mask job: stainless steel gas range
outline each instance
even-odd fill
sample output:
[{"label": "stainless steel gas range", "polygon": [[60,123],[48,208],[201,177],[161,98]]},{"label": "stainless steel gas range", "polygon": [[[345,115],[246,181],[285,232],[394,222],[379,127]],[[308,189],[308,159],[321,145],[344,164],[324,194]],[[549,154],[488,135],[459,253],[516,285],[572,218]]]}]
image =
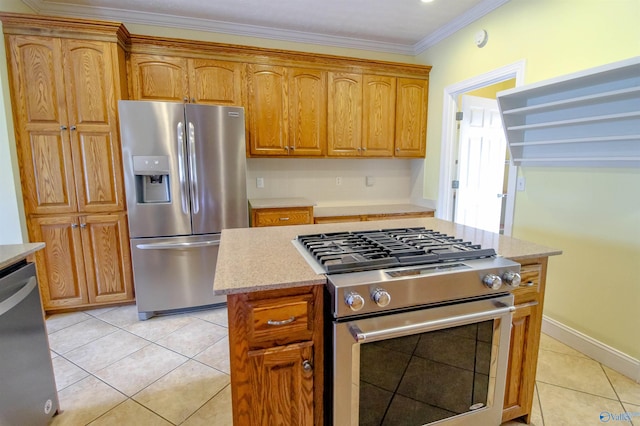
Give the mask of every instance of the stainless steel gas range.
[{"label": "stainless steel gas range", "polygon": [[298,236],[294,244],[316,271],[327,274],[328,319],[330,340],[327,356],[332,361],[327,370],[327,397],[329,423],[335,425],[499,425],[502,411],[509,346],[511,315],[514,309],[509,287],[517,287],[520,282],[520,265],[496,255],[494,250],[423,228],[404,228],[354,232],[345,232]]}]

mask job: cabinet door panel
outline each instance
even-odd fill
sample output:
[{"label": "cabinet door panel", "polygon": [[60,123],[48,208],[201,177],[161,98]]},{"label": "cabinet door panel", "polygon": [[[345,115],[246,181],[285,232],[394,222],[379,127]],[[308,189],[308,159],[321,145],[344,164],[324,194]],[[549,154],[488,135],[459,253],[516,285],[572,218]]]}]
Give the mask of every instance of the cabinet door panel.
[{"label": "cabinet door panel", "polygon": [[132,98],[139,100],[159,100],[179,102],[184,102],[188,95],[188,85],[187,60],[183,58],[178,58],[166,56],[162,56],[138,54],[131,55]]},{"label": "cabinet door panel", "polygon": [[326,144],[326,140],[327,94],[326,71],[292,68],[289,72],[289,79],[290,137],[291,154],[298,155],[323,155]]},{"label": "cabinet door panel", "polygon": [[76,174],[76,190],[78,198],[79,212],[96,212],[119,211],[124,209],[124,198],[120,154],[117,137],[114,133],[101,131],[79,130],[72,135],[72,143],[74,147],[74,158]]},{"label": "cabinet door panel", "polygon": [[66,123],[66,113],[64,101],[64,80],[61,72],[62,62],[59,39],[31,36],[8,36],[11,59],[11,69],[14,93],[13,99],[22,120],[28,125],[52,126],[58,130],[61,123]]},{"label": "cabinet door panel", "polygon": [[73,185],[72,157],[68,139],[68,130],[62,129],[67,123],[63,75],[61,71],[62,59],[59,39],[28,36],[9,36],[8,41],[10,53],[14,116],[23,192],[27,214],[68,213],[76,211],[76,198]]},{"label": "cabinet door panel", "polygon": [[197,59],[189,59],[189,93],[191,102],[203,104],[228,105],[241,105],[241,95],[240,91],[241,83],[241,63]]},{"label": "cabinet door panel", "polygon": [[92,303],[112,302],[132,299],[133,297],[128,234],[126,224],[126,218],[124,214],[114,214],[110,215],[92,215],[81,218],[83,248],[84,252],[89,300]]},{"label": "cabinet door panel", "polygon": [[395,124],[396,90],[396,81],[395,77],[375,76],[364,75],[363,87],[363,155],[368,156],[393,156]]},{"label": "cabinet door panel", "polygon": [[113,108],[113,77],[112,62],[110,56],[110,43],[104,42],[92,42],[84,40],[65,40],[63,44],[64,48],[64,58],[66,73],[67,103],[69,114],[69,122],[70,126],[93,125],[109,125]]},{"label": "cabinet door panel", "polygon": [[313,348],[312,341],[287,346],[249,352],[248,357],[251,373],[256,376],[252,378],[252,382],[262,386],[252,386],[251,401],[263,401],[264,403],[251,403],[251,424],[260,425],[312,425],[314,408],[313,401],[313,370],[305,371],[303,367],[303,361],[312,362]]},{"label": "cabinet door panel", "polygon": [[397,83],[396,126],[395,156],[404,157],[424,157],[426,152],[426,129],[427,113],[428,91],[428,80],[423,80],[402,78],[398,78]]},{"label": "cabinet door panel", "polygon": [[77,216],[63,216],[61,217],[51,217],[33,218],[30,222],[30,232],[33,241],[43,241],[46,245],[44,249],[36,253],[36,260],[38,277],[44,309],[66,307],[87,303],[88,299],[85,284],[85,272],[83,260],[82,245]]},{"label": "cabinet door panel", "polygon": [[30,213],[67,213],[76,211],[76,196],[74,188],[71,151],[67,142],[62,139],[59,131],[50,133],[37,131],[33,131],[29,133],[30,140],[21,141],[22,164],[23,164],[25,188],[24,192]]},{"label": "cabinet door panel", "polygon": [[247,67],[248,91],[248,121],[250,152],[257,155],[287,155],[288,139],[287,125],[288,127],[288,106],[286,89],[287,77],[285,67],[250,64]]},{"label": "cabinet door panel", "polygon": [[124,198],[116,110],[116,86],[114,64],[116,60],[112,51],[112,43],[81,40],[65,40],[63,45],[64,49],[64,58],[67,80],[67,102],[69,113],[69,134],[74,162],[76,193],[78,200],[78,212],[117,211],[124,209]]},{"label": "cabinet door panel", "polygon": [[362,139],[362,76],[358,74],[329,73],[328,112],[328,154],[332,156],[356,156],[360,154]]},{"label": "cabinet door panel", "polygon": [[530,413],[535,379],[539,335],[540,309],[538,302],[533,302],[517,306],[512,318],[509,362],[507,372],[503,413],[503,422]]}]

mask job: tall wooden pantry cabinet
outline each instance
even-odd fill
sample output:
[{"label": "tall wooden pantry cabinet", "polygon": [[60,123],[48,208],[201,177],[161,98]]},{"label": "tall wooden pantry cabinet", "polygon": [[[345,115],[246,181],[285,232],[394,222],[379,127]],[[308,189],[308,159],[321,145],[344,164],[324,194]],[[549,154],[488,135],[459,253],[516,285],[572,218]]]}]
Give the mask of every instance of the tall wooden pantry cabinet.
[{"label": "tall wooden pantry cabinet", "polygon": [[129,34],[122,24],[115,23],[9,14],[1,14],[5,38],[13,115],[25,210],[30,241],[45,241],[46,247],[35,256],[44,309],[49,311],[134,300],[117,115],[117,101],[126,97],[125,47]]}]

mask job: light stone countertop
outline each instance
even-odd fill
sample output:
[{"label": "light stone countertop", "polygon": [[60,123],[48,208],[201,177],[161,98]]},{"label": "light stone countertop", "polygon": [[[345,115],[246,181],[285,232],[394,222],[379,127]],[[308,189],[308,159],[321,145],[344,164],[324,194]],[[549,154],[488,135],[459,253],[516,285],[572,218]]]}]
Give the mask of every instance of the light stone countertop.
[{"label": "light stone countertop", "polygon": [[261,199],[249,199],[249,204],[253,209],[272,208],[304,207],[314,206],[317,204],[309,199],[303,198],[265,198]]},{"label": "light stone countertop", "polygon": [[562,254],[560,250],[521,240],[433,218],[414,218],[393,220],[306,225],[228,229],[222,232],[213,288],[216,294],[227,294],[244,293],[282,288],[289,288],[308,285],[326,284],[326,277],[322,274],[316,274],[311,267],[291,242],[299,235],[314,234],[326,232],[352,231],[412,227],[423,227],[458,237],[476,244],[481,244],[483,248],[494,248],[499,255],[510,258],[529,258]]},{"label": "light stone countertop", "polygon": [[45,243],[40,242],[36,243],[13,244],[9,245],[0,245],[0,269],[7,267],[25,258],[31,254],[45,247]]},{"label": "light stone countertop", "polygon": [[413,204],[380,204],[376,205],[358,205],[326,207],[315,207],[314,212],[314,217],[354,216],[363,215],[390,214],[400,214],[422,212],[434,212],[434,209]]}]

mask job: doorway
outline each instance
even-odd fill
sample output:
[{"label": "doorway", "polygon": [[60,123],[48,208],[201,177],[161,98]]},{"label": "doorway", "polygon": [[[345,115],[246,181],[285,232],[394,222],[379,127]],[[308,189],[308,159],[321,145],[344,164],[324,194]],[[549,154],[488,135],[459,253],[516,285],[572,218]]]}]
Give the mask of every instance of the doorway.
[{"label": "doorway", "polygon": [[[525,61],[523,60],[518,62],[445,88],[443,107],[443,124],[440,169],[440,178],[437,217],[446,220],[454,219],[456,201],[454,196],[458,195],[453,187],[458,175],[458,171],[455,166],[458,159],[458,123],[455,116],[458,111],[459,98],[464,94],[509,80],[515,79],[515,86],[523,85]],[[507,164],[504,171],[506,178],[506,187],[501,194],[506,194],[501,201],[505,204],[502,209],[501,230],[505,235],[511,235],[515,202],[515,190],[517,174],[517,167]],[[505,157],[500,153],[503,162]],[[497,198],[497,193],[493,196]]]}]

